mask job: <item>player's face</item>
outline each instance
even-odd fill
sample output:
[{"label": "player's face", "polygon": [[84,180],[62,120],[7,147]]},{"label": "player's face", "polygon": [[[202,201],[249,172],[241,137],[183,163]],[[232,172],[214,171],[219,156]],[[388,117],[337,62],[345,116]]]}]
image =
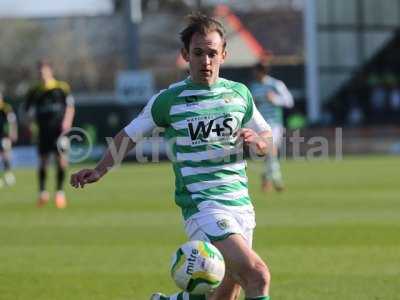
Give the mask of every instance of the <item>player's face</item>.
[{"label": "player's face", "polygon": [[223,48],[223,41],[219,33],[215,31],[203,35],[196,33],[193,35],[190,43],[189,52],[186,51],[186,49],[182,49],[182,55],[185,60],[189,62],[190,74],[193,82],[201,84],[211,85],[218,79],[220,66],[223,63],[226,56],[226,52]]},{"label": "player's face", "polygon": [[51,67],[46,65],[41,65],[39,69],[40,76],[43,81],[45,81],[53,78],[53,73]]},{"label": "player's face", "polygon": [[253,71],[255,72],[255,77],[257,81],[262,81],[263,79],[266,75],[266,73],[263,73],[265,72],[258,70]]}]

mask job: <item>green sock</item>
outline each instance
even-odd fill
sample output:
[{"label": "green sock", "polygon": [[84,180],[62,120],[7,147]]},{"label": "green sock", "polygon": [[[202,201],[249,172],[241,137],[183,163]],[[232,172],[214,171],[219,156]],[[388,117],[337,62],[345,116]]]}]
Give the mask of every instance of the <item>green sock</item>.
[{"label": "green sock", "polygon": [[270,296],[259,296],[257,297],[250,298],[250,297],[245,298],[245,300],[271,300]]},{"label": "green sock", "polygon": [[[206,300],[206,296],[204,295],[195,295],[189,294],[185,292],[180,292],[175,294],[174,294],[170,296],[165,297],[161,297],[160,300],[170,300],[174,299],[179,300],[187,299],[192,300]],[[185,295],[188,297],[184,298],[184,296]]]}]

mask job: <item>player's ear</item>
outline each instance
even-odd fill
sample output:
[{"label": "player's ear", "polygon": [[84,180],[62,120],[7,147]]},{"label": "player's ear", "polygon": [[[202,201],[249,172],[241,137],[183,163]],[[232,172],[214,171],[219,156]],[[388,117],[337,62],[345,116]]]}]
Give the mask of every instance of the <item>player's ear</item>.
[{"label": "player's ear", "polygon": [[181,54],[183,58],[186,62],[189,62],[189,54],[187,50],[185,50],[187,49],[183,47],[182,49],[181,47]]},{"label": "player's ear", "polygon": [[222,64],[225,60],[227,56],[227,52],[225,48],[222,53],[222,58],[221,62]]}]

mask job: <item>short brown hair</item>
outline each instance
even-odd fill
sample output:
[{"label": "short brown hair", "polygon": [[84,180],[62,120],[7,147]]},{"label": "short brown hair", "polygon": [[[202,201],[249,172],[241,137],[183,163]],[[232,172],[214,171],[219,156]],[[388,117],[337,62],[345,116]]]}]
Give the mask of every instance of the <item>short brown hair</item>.
[{"label": "short brown hair", "polygon": [[51,70],[53,67],[51,61],[46,58],[41,58],[43,59],[38,60],[37,65],[38,69],[39,69],[43,67],[49,67]]},{"label": "short brown hair", "polygon": [[265,74],[267,74],[270,70],[270,65],[266,63],[262,62],[258,62],[254,67],[254,69],[258,72]]},{"label": "short brown hair", "polygon": [[180,38],[183,43],[186,50],[189,51],[189,48],[192,36],[196,33],[201,33],[199,34],[205,35],[210,32],[217,31],[221,37],[223,41],[223,50],[226,47],[225,30],[223,26],[220,22],[215,19],[201,13],[193,13],[186,16],[188,24],[186,28],[180,32]]}]

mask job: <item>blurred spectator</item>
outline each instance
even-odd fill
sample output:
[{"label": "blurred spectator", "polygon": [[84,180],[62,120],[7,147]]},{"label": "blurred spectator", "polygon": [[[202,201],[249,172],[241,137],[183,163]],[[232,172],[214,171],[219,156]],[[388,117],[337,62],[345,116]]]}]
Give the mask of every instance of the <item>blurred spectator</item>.
[{"label": "blurred spectator", "polygon": [[389,93],[389,108],[390,114],[392,121],[399,123],[400,119],[400,86],[398,81],[395,81],[390,88]]},{"label": "blurred spectator", "polygon": [[0,90],[0,158],[2,159],[3,165],[4,175],[2,179],[0,176],[0,188],[4,185],[11,185],[15,184],[15,177],[11,171],[11,167],[10,158],[11,153],[12,143],[16,142],[18,134],[16,116],[12,108],[9,104],[5,103],[5,102],[2,94]]},{"label": "blurred spectator", "polygon": [[370,91],[369,100],[371,112],[371,121],[375,123],[380,123],[384,120],[385,114],[386,103],[387,95],[387,91],[381,76],[380,78],[377,74],[371,74],[368,82],[370,87]]},{"label": "blurred spectator", "polygon": [[359,97],[357,93],[357,91],[350,91],[348,94],[346,101],[348,103],[349,107],[346,118],[347,124],[351,126],[357,126],[361,125],[364,119],[364,114],[361,107],[359,103]]},{"label": "blurred spectator", "polygon": [[250,88],[256,105],[261,114],[271,127],[273,138],[273,148],[271,152],[267,154],[265,170],[262,176],[262,189],[265,191],[269,191],[274,187],[277,191],[281,191],[284,189],[284,185],[278,158],[278,152],[281,145],[284,130],[283,123],[283,108],[292,108],[294,104],[293,97],[283,82],[270,76],[268,65],[259,62],[254,68],[255,76],[255,80]]}]

